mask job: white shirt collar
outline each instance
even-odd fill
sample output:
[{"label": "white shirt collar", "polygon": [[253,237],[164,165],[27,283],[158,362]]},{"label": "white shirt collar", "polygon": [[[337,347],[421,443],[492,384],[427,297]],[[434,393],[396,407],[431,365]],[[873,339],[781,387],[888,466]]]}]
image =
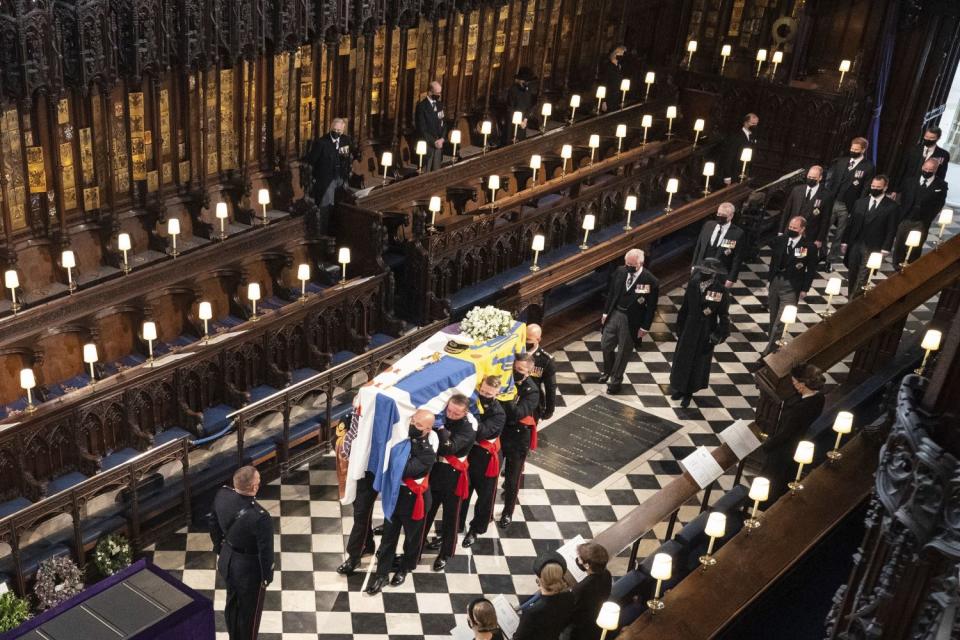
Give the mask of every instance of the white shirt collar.
[{"label": "white shirt collar", "polygon": [[745,135],[748,139],[751,138],[752,134],[752,132],[745,127],[742,127],[742,130]]},{"label": "white shirt collar", "polygon": [[870,195],[870,198],[876,206],[879,206],[885,196],[885,194],[884,194],[879,197],[875,197],[872,195]]},{"label": "white shirt collar", "polygon": [[849,166],[856,167],[863,159],[864,157],[862,154],[860,157],[855,159],[851,158],[850,160],[853,160],[853,164]]},{"label": "white shirt collar", "polygon": [[815,195],[820,185],[819,181],[816,185],[812,187],[808,185],[806,186],[807,192],[811,195]]}]

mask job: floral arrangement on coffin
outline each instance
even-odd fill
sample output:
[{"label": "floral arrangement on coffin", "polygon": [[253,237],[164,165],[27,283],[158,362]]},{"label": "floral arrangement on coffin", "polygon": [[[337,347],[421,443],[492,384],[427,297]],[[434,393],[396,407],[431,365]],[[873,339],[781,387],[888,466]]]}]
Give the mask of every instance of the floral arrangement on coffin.
[{"label": "floral arrangement on coffin", "polygon": [[461,332],[467,334],[477,343],[483,343],[500,336],[506,335],[511,330],[515,321],[511,313],[488,305],[484,307],[475,307],[471,309],[460,323]]},{"label": "floral arrangement on coffin", "polygon": [[26,599],[18,597],[12,591],[8,591],[0,595],[0,633],[14,629],[30,618],[30,611],[29,604]]},{"label": "floral arrangement on coffin", "polygon": [[117,534],[112,534],[104,537],[99,540],[94,553],[94,563],[101,575],[105,577],[110,576],[130,565],[132,558],[132,550],[129,542],[124,536]]},{"label": "floral arrangement on coffin", "polygon": [[41,562],[37,574],[34,593],[38,601],[40,610],[50,609],[80,593],[84,587],[82,572],[69,557],[56,557]]}]

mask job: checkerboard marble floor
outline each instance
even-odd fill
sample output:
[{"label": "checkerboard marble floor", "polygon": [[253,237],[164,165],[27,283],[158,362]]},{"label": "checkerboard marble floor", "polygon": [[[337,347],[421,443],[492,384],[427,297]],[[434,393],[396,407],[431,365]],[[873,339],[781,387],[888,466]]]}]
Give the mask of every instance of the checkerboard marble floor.
[{"label": "checkerboard marble floor", "polygon": [[[346,538],[352,524],[352,507],[339,505],[333,458],[329,456],[261,489],[260,501],[274,517],[278,573],[267,593],[260,638],[289,640],[353,638],[360,640],[384,639],[447,638],[451,629],[464,620],[467,603],[476,596],[505,594],[510,601],[522,600],[536,589],[531,567],[535,557],[578,535],[590,539],[645,500],[682,471],[677,461],[702,444],[710,448],[720,442],[715,434],[737,419],[752,419],[759,392],[746,368],[765,346],[768,316],[762,295],[770,252],[764,248],[759,263],[746,265],[733,291],[736,302],[730,308],[733,331],[726,343],[717,347],[708,390],[696,394],[690,407],[684,409],[666,395],[671,358],[676,344],[672,330],[682,298],[681,289],[663,297],[651,336],[630,364],[618,400],[682,424],[682,429],[598,490],[588,494],[528,464],[514,524],[505,532],[494,526],[469,550],[460,549],[443,573],[432,573],[433,552],[425,552],[421,564],[404,585],[371,597],[362,592],[373,559],[365,556],[360,572],[347,579],[334,571],[342,560]],[[163,540],[149,551],[157,564],[213,599],[217,611],[218,639],[226,639],[222,613],[226,589],[217,575],[209,538],[201,527],[191,526]],[[597,383],[600,335],[594,332],[556,352],[559,394],[556,418],[606,389]],[[830,275],[847,275],[823,273],[801,306],[797,322],[805,326],[818,322],[826,302],[821,293]],[[922,331],[933,312],[934,300],[918,308],[908,321],[907,331]],[[641,556],[653,551],[666,532],[663,522],[642,541]],[[699,496],[680,509],[680,525],[699,513]],[[842,362],[828,372],[828,388],[842,381],[849,368]],[[623,575],[627,553],[611,561],[614,576]],[[721,489],[730,489],[734,480],[732,473],[720,478]],[[724,491],[713,491],[714,500]]]}]

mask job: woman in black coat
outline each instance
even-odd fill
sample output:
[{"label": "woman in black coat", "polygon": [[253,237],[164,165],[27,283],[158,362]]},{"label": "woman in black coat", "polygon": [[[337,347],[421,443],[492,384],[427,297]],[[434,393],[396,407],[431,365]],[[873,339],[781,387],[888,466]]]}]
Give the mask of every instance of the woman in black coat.
[{"label": "woman in black coat", "polygon": [[766,459],[762,474],[770,480],[770,493],[767,504],[771,504],[788,490],[787,483],[792,480],[795,469],[793,458],[798,443],[804,439],[809,427],[821,416],[824,406],[824,397],[820,392],[824,384],[824,377],[820,369],[807,363],[800,363],[791,369],[791,381],[798,394],[784,401],[777,430],[763,443]]},{"label": "woman in black coat", "polygon": [[596,620],[603,603],[609,598],[612,587],[612,578],[607,566],[609,555],[604,547],[594,542],[587,542],[578,546],[576,562],[579,568],[588,574],[571,589],[575,599],[575,608],[571,627],[570,640],[599,640],[602,630],[596,625]]},{"label": "woman in black coat", "polygon": [[687,407],[694,393],[708,386],[714,346],[726,340],[729,334],[729,313],[730,295],[725,286],[726,274],[721,262],[715,258],[707,258],[694,272],[688,284],[683,303],[678,316],[676,328],[678,340],[671,367],[670,380],[673,400],[681,400],[681,407]]},{"label": "woman in black coat", "polygon": [[565,570],[559,563],[549,562],[542,567],[537,580],[540,598],[524,610],[520,618],[518,628],[512,640],[558,640],[561,634],[570,623],[575,603],[574,595],[568,588],[564,576]]}]

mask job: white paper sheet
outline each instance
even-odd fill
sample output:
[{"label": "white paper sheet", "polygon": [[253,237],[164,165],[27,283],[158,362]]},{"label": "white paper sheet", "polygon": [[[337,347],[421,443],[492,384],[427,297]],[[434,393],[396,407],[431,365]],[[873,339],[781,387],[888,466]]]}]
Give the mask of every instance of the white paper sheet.
[{"label": "white paper sheet", "polygon": [[512,638],[516,632],[519,625],[519,616],[502,594],[495,597],[492,601],[497,615],[498,623],[506,638]]},{"label": "white paper sheet", "polygon": [[692,453],[679,462],[684,471],[690,474],[700,488],[704,489],[723,474],[723,470],[715,460],[707,448],[701,445]]},{"label": "white paper sheet", "polygon": [[587,574],[577,566],[576,561],[577,555],[577,547],[585,542],[581,534],[577,536],[564,544],[557,551],[565,560],[567,564],[567,570],[577,582],[582,581]]},{"label": "white paper sheet", "polygon": [[751,430],[747,421],[743,420],[738,420],[718,434],[719,439],[729,447],[733,453],[737,456],[738,460],[742,460],[759,447],[761,443]]}]

